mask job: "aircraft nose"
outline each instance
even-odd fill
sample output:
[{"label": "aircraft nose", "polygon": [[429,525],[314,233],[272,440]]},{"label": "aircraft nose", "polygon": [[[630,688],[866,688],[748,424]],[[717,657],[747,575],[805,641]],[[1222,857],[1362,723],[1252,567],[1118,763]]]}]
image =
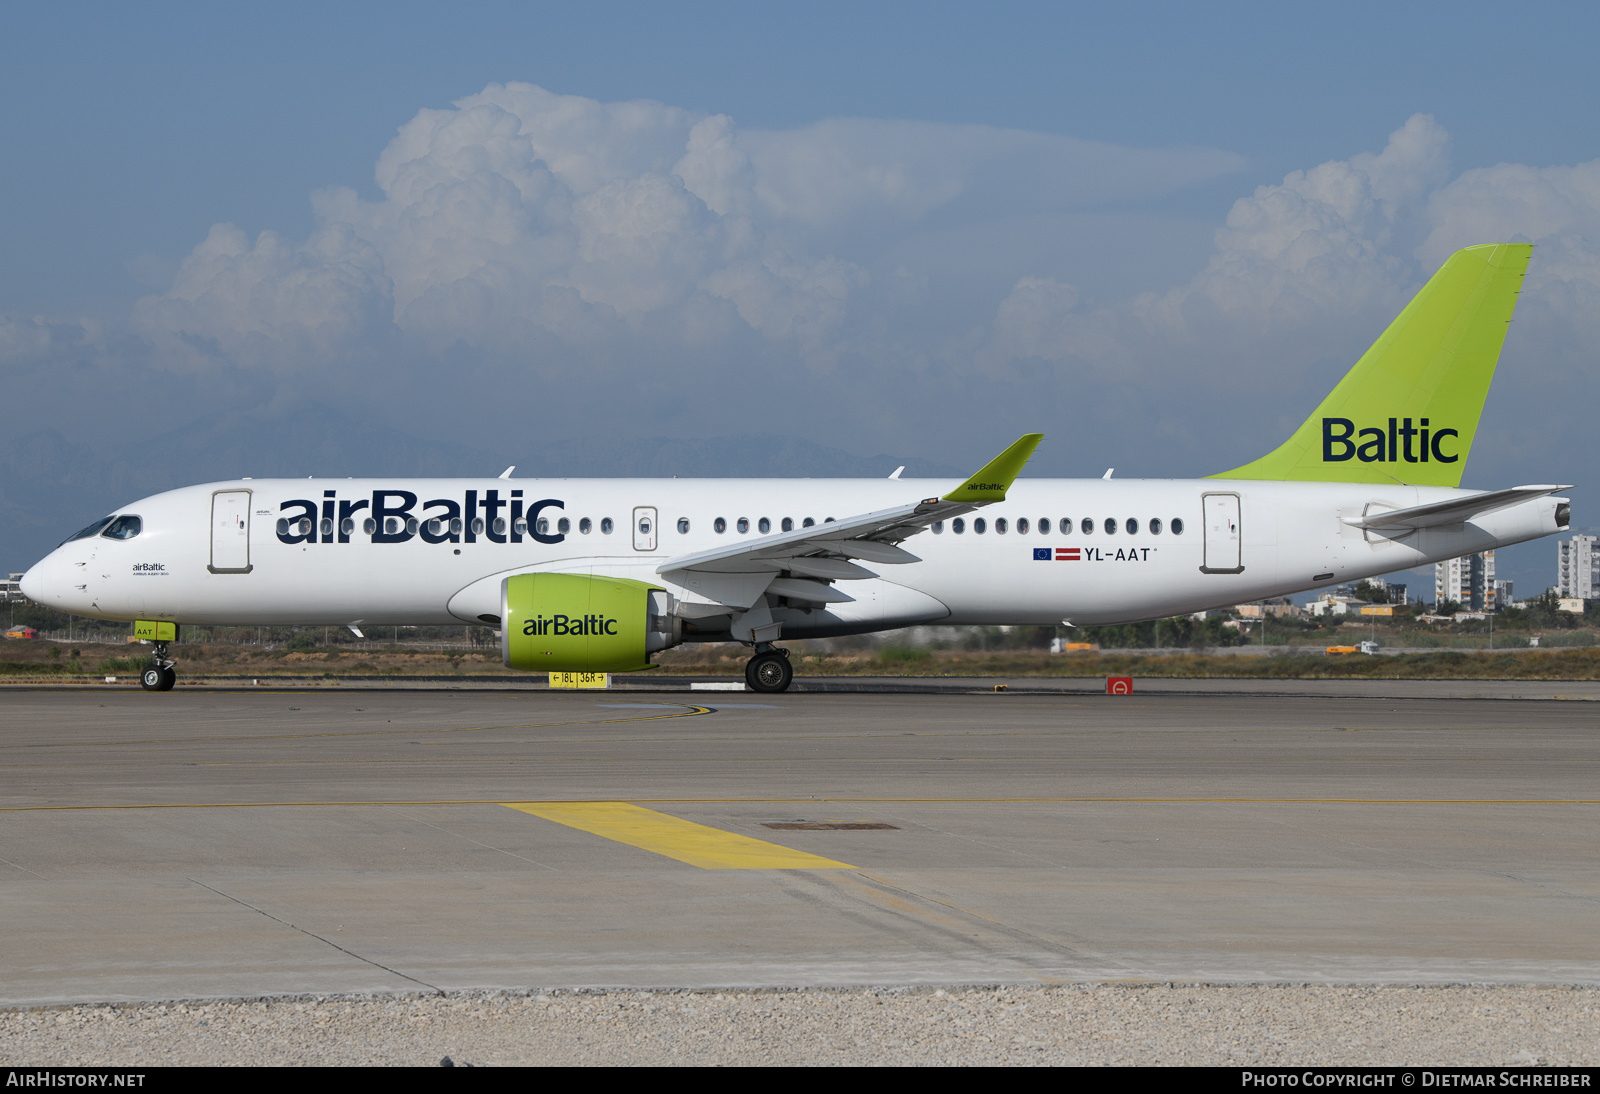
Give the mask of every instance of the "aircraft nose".
[{"label": "aircraft nose", "polygon": [[42,603],[45,597],[46,583],[43,572],[47,569],[47,560],[36,564],[23,574],[19,584],[21,590],[26,597],[37,603]]}]

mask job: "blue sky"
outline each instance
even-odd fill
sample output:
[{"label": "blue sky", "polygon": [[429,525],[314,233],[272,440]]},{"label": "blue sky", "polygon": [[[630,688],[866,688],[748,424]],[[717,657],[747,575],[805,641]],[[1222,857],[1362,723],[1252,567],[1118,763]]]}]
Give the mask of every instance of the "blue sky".
[{"label": "blue sky", "polygon": [[[1199,475],[1245,461],[1281,441],[1452,247],[1520,233],[1541,244],[1468,476],[1474,485],[1580,480],[1592,464],[1600,207],[1593,50],[1600,13],[1586,5],[1390,5],[747,4],[393,5],[0,5],[0,377],[38,425],[93,435],[141,414],[171,425],[224,406],[321,403],[421,430],[463,434],[608,419],[649,434],[690,435],[710,427],[797,435],[849,449],[980,460],[1024,428],[1050,434],[1037,466],[1047,474]],[[494,117],[543,133],[529,150],[495,144]],[[1522,585],[1546,582],[1541,544],[1512,568]],[[568,163],[547,178],[528,165],[540,155]]]}]

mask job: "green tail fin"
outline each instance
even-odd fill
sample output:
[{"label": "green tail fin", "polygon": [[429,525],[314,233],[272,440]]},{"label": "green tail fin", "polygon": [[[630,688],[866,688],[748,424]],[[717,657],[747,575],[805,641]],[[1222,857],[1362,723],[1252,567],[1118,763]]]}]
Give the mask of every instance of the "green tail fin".
[{"label": "green tail fin", "polygon": [[1458,487],[1531,252],[1532,244],[1497,244],[1470,247],[1453,254],[1301,427],[1280,447],[1258,460],[1212,478],[1393,483]]}]

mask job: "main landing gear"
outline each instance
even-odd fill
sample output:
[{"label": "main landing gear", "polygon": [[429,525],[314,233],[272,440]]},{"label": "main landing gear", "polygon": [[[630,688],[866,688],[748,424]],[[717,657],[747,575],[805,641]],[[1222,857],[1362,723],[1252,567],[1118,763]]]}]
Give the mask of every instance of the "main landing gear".
[{"label": "main landing gear", "polygon": [[166,643],[157,641],[154,645],[151,665],[142,672],[140,679],[141,688],[148,691],[169,691],[175,686],[176,678],[174,663],[167,656]]},{"label": "main landing gear", "polygon": [[763,693],[781,693],[789,687],[794,676],[787,649],[776,648],[767,642],[756,645],[756,653],[747,664],[745,670],[746,682],[751,691]]}]

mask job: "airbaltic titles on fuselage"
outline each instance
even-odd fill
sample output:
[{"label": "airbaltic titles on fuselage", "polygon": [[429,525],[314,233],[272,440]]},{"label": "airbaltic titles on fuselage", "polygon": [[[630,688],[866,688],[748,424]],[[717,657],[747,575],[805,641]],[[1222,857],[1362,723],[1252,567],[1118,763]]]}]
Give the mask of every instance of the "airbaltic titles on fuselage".
[{"label": "airbaltic titles on fuselage", "polygon": [[285,544],[320,543],[349,543],[357,533],[370,536],[373,543],[402,543],[417,537],[428,543],[476,543],[480,537],[494,543],[522,543],[525,537],[546,544],[562,543],[567,536],[540,530],[540,513],[547,508],[564,509],[563,500],[548,498],[526,503],[521,489],[513,489],[503,498],[499,488],[466,490],[462,502],[443,497],[419,502],[418,494],[402,489],[376,489],[367,498],[339,499],[336,490],[324,490],[321,505],[306,498],[281,502],[276,537]]}]

